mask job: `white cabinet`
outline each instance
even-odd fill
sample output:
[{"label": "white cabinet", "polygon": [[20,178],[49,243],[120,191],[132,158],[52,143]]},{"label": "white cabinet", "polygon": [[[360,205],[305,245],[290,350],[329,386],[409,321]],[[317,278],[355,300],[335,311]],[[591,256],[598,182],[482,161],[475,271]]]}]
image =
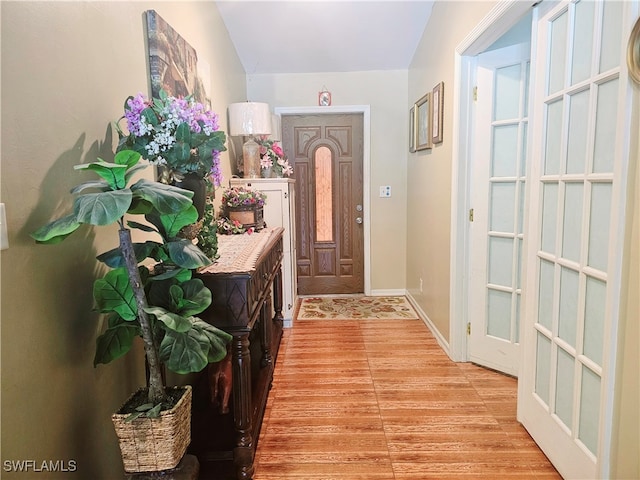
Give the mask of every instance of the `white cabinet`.
[{"label": "white cabinet", "polygon": [[292,327],[295,304],[297,296],[296,267],[295,215],[295,180],[286,178],[233,178],[229,181],[231,186],[243,186],[264,192],[267,197],[264,209],[264,221],[268,227],[284,227],[283,242],[283,260],[282,264],[283,278],[283,307],[284,327]]}]

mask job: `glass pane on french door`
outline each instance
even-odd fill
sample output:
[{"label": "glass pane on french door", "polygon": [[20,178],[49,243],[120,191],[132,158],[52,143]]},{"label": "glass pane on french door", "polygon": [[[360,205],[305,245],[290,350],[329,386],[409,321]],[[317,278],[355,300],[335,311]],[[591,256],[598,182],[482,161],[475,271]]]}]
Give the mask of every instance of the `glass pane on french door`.
[{"label": "glass pane on french door", "polygon": [[528,72],[528,61],[495,68],[494,81],[494,103],[491,130],[492,137],[489,176],[488,248],[486,293],[487,307],[486,334],[513,343],[519,343],[519,315],[521,288],[519,284],[521,257],[520,249],[523,237],[522,221],[524,201],[527,119],[524,115]]},{"label": "glass pane on french door", "polygon": [[[588,89],[576,92],[566,88],[554,94],[547,90],[550,98],[547,103],[547,131],[558,128],[549,124],[561,121],[557,109],[562,105],[562,120],[561,127],[567,140],[562,162],[558,162],[555,148],[548,148],[543,159],[545,172],[558,172],[544,175],[542,179],[542,215],[538,258],[540,275],[537,330],[539,335],[546,337],[545,348],[537,351],[546,354],[546,358],[537,357],[539,397],[579,442],[583,436],[590,440],[582,442],[595,456],[597,445],[597,418],[582,418],[584,414],[599,415],[590,402],[599,401],[600,394],[585,396],[601,386],[602,337],[605,309],[609,228],[613,175],[612,168],[607,171],[602,168],[605,163],[612,167],[613,163],[597,157],[593,142],[585,141],[588,136],[594,139],[598,116],[597,108],[602,96],[612,99],[618,80],[614,79],[590,83]],[[595,116],[588,116],[589,105],[596,105]],[[587,122],[588,118],[596,118],[595,124]],[[611,102],[605,108],[612,111]],[[612,156],[610,150],[602,156]],[[609,150],[615,147],[609,142]],[[555,134],[552,143],[557,143]]]}]

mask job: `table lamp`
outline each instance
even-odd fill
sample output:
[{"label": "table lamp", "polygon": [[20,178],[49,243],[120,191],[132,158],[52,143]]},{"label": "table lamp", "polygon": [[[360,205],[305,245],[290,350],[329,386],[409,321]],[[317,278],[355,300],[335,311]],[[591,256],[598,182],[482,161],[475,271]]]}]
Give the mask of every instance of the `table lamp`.
[{"label": "table lamp", "polygon": [[243,145],[243,154],[244,178],[256,178],[260,177],[260,161],[259,146],[253,138],[257,135],[269,135],[271,132],[271,125],[272,117],[267,103],[249,102],[244,102],[240,103],[234,103],[229,105],[229,123],[231,136],[249,136],[248,140]]}]

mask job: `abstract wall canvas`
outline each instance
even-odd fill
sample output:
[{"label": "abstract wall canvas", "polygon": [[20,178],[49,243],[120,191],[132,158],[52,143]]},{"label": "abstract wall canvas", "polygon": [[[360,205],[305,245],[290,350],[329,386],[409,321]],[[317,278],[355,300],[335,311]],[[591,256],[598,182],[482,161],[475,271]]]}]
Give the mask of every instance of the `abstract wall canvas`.
[{"label": "abstract wall canvas", "polygon": [[193,95],[195,100],[209,106],[210,102],[204,82],[208,81],[209,75],[201,73],[209,66],[203,63],[199,69],[196,50],[188,43],[161,17],[153,9],[145,12],[146,16],[151,87],[151,95],[157,99],[162,88],[170,95],[178,97],[182,96]]}]

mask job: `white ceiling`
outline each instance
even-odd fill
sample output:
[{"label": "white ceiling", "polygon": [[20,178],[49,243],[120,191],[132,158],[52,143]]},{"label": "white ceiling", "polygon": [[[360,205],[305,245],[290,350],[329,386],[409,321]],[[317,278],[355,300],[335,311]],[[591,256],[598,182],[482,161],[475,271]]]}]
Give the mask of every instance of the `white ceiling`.
[{"label": "white ceiling", "polygon": [[334,72],[405,69],[409,66],[432,9],[433,1],[399,0],[371,1],[314,1],[308,0],[286,1],[268,1],[218,0],[216,4],[247,74]]}]

